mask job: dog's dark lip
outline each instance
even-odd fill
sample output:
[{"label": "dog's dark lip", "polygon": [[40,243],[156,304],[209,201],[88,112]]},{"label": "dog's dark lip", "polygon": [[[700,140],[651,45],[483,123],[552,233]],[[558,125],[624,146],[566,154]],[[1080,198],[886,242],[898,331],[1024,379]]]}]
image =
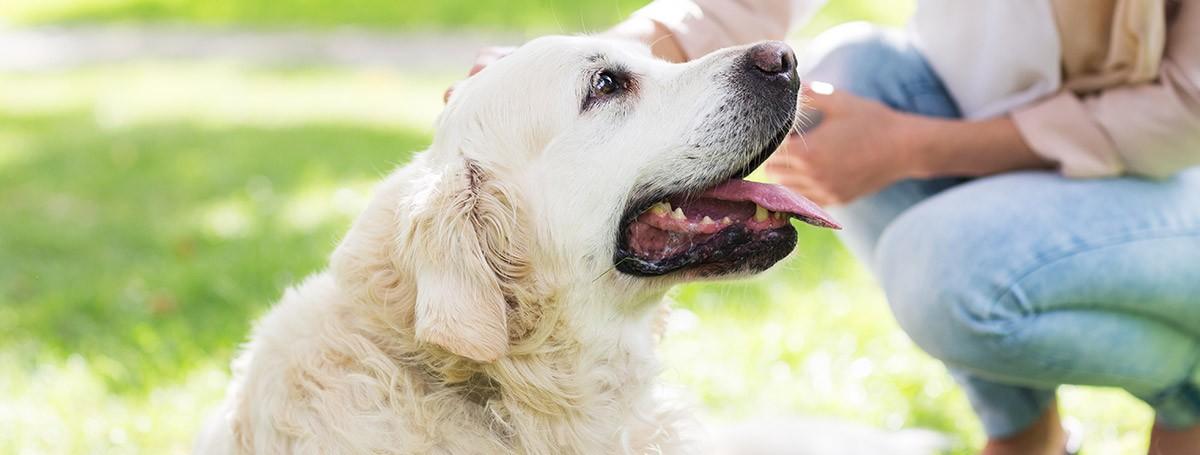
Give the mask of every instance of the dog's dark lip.
[{"label": "dog's dark lip", "polygon": [[[617,254],[619,261],[615,266],[619,271],[633,276],[648,277],[661,276],[683,271],[695,278],[720,276],[731,273],[764,270],[787,255],[796,245],[797,231],[791,226],[764,231],[753,232],[741,226],[735,226],[718,232],[715,236],[722,236],[718,260],[695,264],[689,254],[660,261],[650,261],[640,258],[619,246]],[[739,254],[742,260],[730,260]]]}]

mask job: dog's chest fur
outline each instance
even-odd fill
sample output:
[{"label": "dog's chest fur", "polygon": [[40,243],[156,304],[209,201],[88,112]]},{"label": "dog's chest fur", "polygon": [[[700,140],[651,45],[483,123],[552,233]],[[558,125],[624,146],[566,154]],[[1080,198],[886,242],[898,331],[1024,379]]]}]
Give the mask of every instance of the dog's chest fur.
[{"label": "dog's chest fur", "polygon": [[416,354],[411,340],[362,316],[329,276],[319,275],[287,293],[281,303],[262,320],[250,345],[236,363],[234,383],[224,412],[231,428],[232,453],[643,453],[667,450],[682,444],[685,427],[689,424],[682,409],[667,407],[652,396],[657,367],[647,323],[638,322],[627,327],[594,327],[585,334],[555,333],[540,342],[536,352],[518,352],[490,364],[430,363],[431,356]]}]

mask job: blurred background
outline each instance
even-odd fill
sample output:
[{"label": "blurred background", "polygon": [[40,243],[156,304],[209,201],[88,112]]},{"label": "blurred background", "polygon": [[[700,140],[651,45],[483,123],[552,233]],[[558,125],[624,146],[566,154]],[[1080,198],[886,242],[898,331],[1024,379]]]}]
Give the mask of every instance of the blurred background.
[{"label": "blurred background", "polygon": [[[466,73],[479,46],[517,43],[539,34],[600,31],[642,6],[644,0],[441,0],[0,0],[0,454],[186,453],[203,417],[219,401],[228,378],[228,363],[254,322],[288,285],[320,269],[379,178],[428,144],[444,89]],[[969,453],[983,438],[963,396],[938,363],[918,351],[894,323],[875,284],[828,232],[803,228],[796,257],[753,282],[684,286],[675,293],[679,311],[664,347],[668,381],[688,388],[713,415],[731,420],[754,415],[802,414],[841,418],[884,428],[923,427],[947,433],[957,441],[956,453]],[[1067,387],[1061,392],[1065,413],[1084,424],[1087,454],[1121,454],[1143,452],[1151,411],[1119,391]],[[913,7],[911,0],[834,0],[793,38],[802,53],[804,40],[835,24],[856,19],[901,26]]]}]

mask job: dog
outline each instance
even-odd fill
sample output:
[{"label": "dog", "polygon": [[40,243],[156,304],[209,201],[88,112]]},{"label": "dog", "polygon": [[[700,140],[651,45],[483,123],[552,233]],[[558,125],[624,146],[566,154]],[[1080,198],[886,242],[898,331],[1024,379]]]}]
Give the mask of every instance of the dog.
[{"label": "dog", "polygon": [[200,454],[348,453],[543,454],[696,453],[712,449],[687,407],[658,395],[655,343],[660,301],[671,286],[688,281],[748,276],[766,270],[794,250],[797,234],[791,218],[820,228],[839,228],[817,205],[778,186],[742,180],[776,149],[795,124],[800,85],[792,49],[780,42],[766,42],[719,51],[689,63],[674,64],[652,58],[646,46],[591,37],[545,37],[531,41],[457,86],[439,118],[431,146],[386,178],[332,255],[328,269],[291,288],[259,323],[236,361],[227,397],[201,433],[195,449]]}]

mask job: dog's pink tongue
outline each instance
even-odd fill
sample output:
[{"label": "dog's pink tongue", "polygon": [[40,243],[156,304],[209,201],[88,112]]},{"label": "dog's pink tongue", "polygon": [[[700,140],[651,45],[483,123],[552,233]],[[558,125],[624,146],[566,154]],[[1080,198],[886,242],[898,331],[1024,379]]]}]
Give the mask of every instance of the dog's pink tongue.
[{"label": "dog's pink tongue", "polygon": [[841,229],[840,225],[836,222],[816,204],[800,195],[794,193],[780,185],[753,182],[740,179],[731,179],[703,193],[700,197],[729,201],[746,201],[753,202],[769,211],[789,213],[807,223],[817,226],[835,229]]}]

